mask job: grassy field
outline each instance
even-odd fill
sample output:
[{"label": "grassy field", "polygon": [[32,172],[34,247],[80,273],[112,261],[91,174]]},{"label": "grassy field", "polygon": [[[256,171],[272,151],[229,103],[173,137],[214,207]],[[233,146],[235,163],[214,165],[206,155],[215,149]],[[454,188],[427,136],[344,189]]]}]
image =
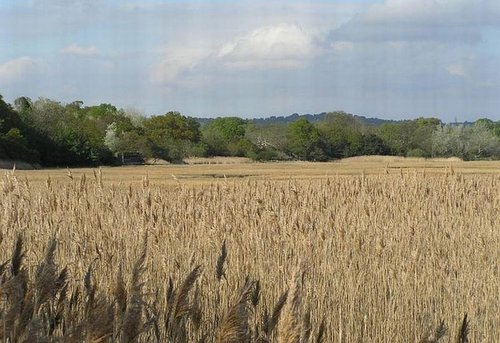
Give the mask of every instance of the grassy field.
[{"label": "grassy field", "polygon": [[[363,175],[414,173],[432,175],[456,172],[465,175],[492,174],[500,175],[500,161],[469,162],[441,159],[432,160],[379,156],[381,157],[359,157],[328,163],[292,162],[264,163],[252,163],[244,159],[217,159],[210,164],[210,159],[200,159],[203,164],[198,164],[196,160],[188,160],[189,164],[179,165],[157,165],[141,166],[107,167],[102,168],[104,182],[121,183],[140,183],[146,175],[151,183],[160,184],[177,184],[181,183],[208,184],[220,179],[233,181],[246,179],[257,180],[317,179],[341,175]],[[16,171],[17,176],[28,178],[31,183],[44,182],[49,177],[54,180],[61,181],[71,181],[70,177],[78,178],[85,174],[92,177],[97,170],[88,168],[62,169]]]},{"label": "grassy field", "polygon": [[1,235],[0,266],[1,324],[0,335],[4,340],[91,342],[410,342],[497,342],[500,335],[500,162],[433,161],[379,158],[350,159],[333,163],[248,163],[197,165],[177,165],[91,169],[20,171],[6,172],[0,190],[0,231]]}]

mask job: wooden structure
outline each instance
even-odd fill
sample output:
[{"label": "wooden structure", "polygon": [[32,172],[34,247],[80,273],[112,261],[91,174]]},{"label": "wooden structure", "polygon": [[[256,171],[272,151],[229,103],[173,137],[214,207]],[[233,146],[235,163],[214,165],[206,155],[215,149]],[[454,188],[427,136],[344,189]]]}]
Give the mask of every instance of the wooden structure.
[{"label": "wooden structure", "polygon": [[122,153],[118,153],[118,157],[122,164],[123,165],[141,165],[145,163],[143,156],[140,153],[136,152],[120,152]]}]

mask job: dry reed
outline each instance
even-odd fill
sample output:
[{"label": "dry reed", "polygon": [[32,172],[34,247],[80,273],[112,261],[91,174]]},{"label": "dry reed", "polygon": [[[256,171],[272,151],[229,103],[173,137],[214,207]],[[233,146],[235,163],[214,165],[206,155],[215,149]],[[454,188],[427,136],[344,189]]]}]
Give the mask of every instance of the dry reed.
[{"label": "dry reed", "polygon": [[[499,295],[500,261],[500,179],[493,175],[462,175],[455,171],[434,175],[406,171],[399,174],[330,177],[306,180],[220,181],[207,185],[160,185],[146,178],[139,185],[105,181],[106,174],[99,170],[90,178],[73,175],[65,180],[47,180],[44,184],[31,182],[12,173],[5,174],[0,192],[0,339],[4,341],[127,342],[434,342],[495,342],[500,335]],[[307,269],[293,273],[300,260],[307,261]],[[140,243],[147,234],[147,243]]]}]

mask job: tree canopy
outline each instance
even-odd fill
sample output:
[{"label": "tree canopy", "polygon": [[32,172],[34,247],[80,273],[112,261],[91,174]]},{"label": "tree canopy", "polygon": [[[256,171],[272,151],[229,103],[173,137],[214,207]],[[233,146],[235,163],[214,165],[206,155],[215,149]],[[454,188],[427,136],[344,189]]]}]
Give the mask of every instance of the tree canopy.
[{"label": "tree canopy", "polygon": [[124,110],[107,103],[94,106],[86,106],[79,100],[66,104],[42,97],[34,101],[27,97],[21,97],[15,100],[13,105],[6,103],[0,95],[0,159],[22,160],[47,166],[92,166],[106,164],[111,165],[119,163],[117,156],[121,153],[139,153],[145,158],[159,158],[179,163],[183,158],[193,156],[244,156],[257,160],[278,160],[293,159],[317,161],[331,160],[359,155],[387,155],[430,157],[446,157],[455,156],[470,160],[500,158],[500,121],[482,118],[473,123],[446,124],[435,118],[418,118],[414,120],[394,121],[370,120],[343,112],[322,113],[319,117],[294,115],[291,120],[255,120],[236,117],[223,117],[202,120],[174,112],[148,117],[135,110]]}]

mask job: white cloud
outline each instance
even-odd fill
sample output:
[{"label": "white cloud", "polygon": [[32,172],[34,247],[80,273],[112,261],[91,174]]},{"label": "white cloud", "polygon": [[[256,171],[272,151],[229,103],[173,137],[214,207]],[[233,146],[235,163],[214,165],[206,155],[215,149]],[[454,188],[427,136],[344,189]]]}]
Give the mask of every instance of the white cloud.
[{"label": "white cloud", "polygon": [[236,38],[228,42],[216,45],[215,43],[208,44],[199,42],[195,46],[192,41],[189,46],[169,48],[163,55],[162,60],[151,68],[150,80],[157,83],[167,83],[179,80],[182,75],[195,71],[200,66],[215,68],[244,70],[255,69],[263,70],[270,69],[293,69],[303,66],[314,57],[318,55],[320,50],[313,35],[306,33],[299,25],[285,24],[261,27],[245,35]]},{"label": "white cloud", "polygon": [[37,68],[37,63],[34,59],[29,57],[23,56],[6,62],[0,65],[0,83],[7,83],[11,82],[16,81],[21,78],[33,71]]},{"label": "white cloud", "polygon": [[253,31],[247,35],[237,38],[231,42],[224,44],[218,52],[217,57],[227,66],[232,68],[243,69],[255,68],[264,69],[296,68],[303,65],[318,53],[314,37],[303,30],[300,26],[296,25],[283,23],[275,26],[269,26],[260,28]]},{"label": "white cloud", "polygon": [[62,53],[71,55],[88,56],[96,55],[98,53],[98,49],[94,46],[81,46],[77,44],[71,44],[61,50]]},{"label": "white cloud", "polygon": [[183,47],[179,47],[171,48],[163,54],[162,60],[151,69],[150,76],[150,80],[156,83],[166,83],[174,81],[182,74],[191,70],[208,58],[212,54],[213,48],[198,46],[185,46]]},{"label": "white cloud", "polygon": [[466,77],[467,75],[467,73],[463,65],[459,64],[452,64],[445,67],[446,71],[452,76],[462,77]]}]

